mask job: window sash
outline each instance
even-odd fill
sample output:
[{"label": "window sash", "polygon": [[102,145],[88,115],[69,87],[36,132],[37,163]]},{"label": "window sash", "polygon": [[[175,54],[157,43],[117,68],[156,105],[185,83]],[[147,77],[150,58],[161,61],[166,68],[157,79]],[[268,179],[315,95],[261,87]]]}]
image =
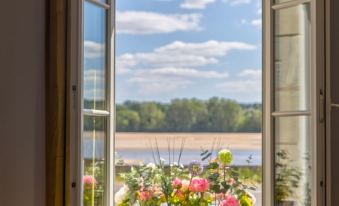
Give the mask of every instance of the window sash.
[{"label": "window sash", "polygon": [[[325,157],[324,144],[325,146],[324,122],[320,121],[321,103],[321,97],[324,86],[324,76],[323,72],[324,64],[324,27],[324,0],[292,0],[284,3],[274,4],[272,0],[263,0],[263,62],[263,140],[263,206],[275,206],[274,189],[274,184],[275,180],[274,171],[274,149],[275,145],[274,140],[274,122],[277,117],[309,116],[311,119],[310,127],[313,135],[311,139],[313,147],[311,149],[313,157],[312,162],[313,167],[312,181],[313,187],[312,198],[312,206],[320,206],[325,205],[325,189],[324,185],[325,173]],[[311,65],[310,106],[310,111],[288,111],[278,112],[274,111],[274,77],[273,68],[275,68],[274,61],[274,11],[299,5],[305,3],[309,3],[311,7],[311,21],[312,25],[311,36],[312,47],[311,56]]]},{"label": "window sash", "polygon": [[[71,58],[71,64],[75,66],[76,70],[72,75],[72,81],[74,85],[77,85],[78,91],[74,95],[74,114],[73,116],[78,125],[74,131],[74,134],[77,138],[71,143],[76,153],[72,158],[72,162],[75,162],[72,174],[73,183],[72,184],[77,186],[73,187],[71,198],[72,205],[83,206],[83,192],[82,181],[84,165],[83,164],[83,153],[82,149],[83,139],[83,120],[84,116],[101,117],[107,117],[106,132],[106,146],[105,144],[106,155],[105,159],[106,165],[105,204],[107,206],[114,206],[113,182],[114,180],[114,147],[115,119],[114,115],[115,107],[114,93],[115,89],[114,79],[115,75],[115,57],[114,53],[115,49],[115,38],[114,33],[115,29],[115,0],[107,0],[107,3],[103,3],[97,0],[80,0],[78,1],[71,1],[71,12],[76,14],[72,20],[77,26],[76,28],[72,28],[71,36],[76,39],[70,43],[71,47],[77,53],[76,62]],[[100,8],[106,9],[106,43],[105,47],[106,57],[105,75],[106,85],[106,106],[104,110],[88,109],[84,109],[84,89],[83,85],[84,79],[83,65],[84,59],[83,55],[84,47],[83,49],[84,37],[83,33],[84,25],[84,5],[85,1],[91,3]]]}]

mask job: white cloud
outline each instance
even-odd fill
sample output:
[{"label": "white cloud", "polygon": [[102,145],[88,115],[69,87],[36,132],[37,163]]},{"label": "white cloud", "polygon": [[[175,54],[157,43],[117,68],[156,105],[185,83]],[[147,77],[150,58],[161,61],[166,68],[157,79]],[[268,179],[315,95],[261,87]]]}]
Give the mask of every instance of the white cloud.
[{"label": "white cloud", "polygon": [[261,74],[262,74],[261,70],[245,70],[243,71],[237,75],[241,79],[237,79],[224,82],[216,85],[217,88],[224,92],[237,93],[255,94],[260,95],[262,88],[261,89],[262,82],[261,78],[262,80]]},{"label": "white cloud", "polygon": [[230,52],[234,50],[252,50],[257,48],[253,45],[241,42],[225,42],[212,40],[210,41],[195,43],[191,43],[176,41],[160,47],[156,48],[151,52],[145,53],[126,53],[117,57],[117,73],[127,75],[129,84],[134,85],[137,89],[139,93],[149,94],[171,92],[186,88],[195,82],[193,79],[209,79],[218,80],[227,79],[229,75],[226,71],[207,70],[205,67],[219,62],[219,58],[226,56]]},{"label": "white cloud", "polygon": [[84,98],[87,99],[92,99],[103,100],[105,96],[105,89],[104,91],[105,85],[105,73],[103,70],[95,69],[89,69],[84,71],[84,88],[85,86],[84,93]]},{"label": "white cloud", "polygon": [[171,43],[155,49],[151,52],[147,53],[124,54],[118,57],[117,58],[117,71],[129,71],[133,69],[140,69],[144,68],[151,69],[168,67],[183,68],[192,68],[215,64],[219,62],[218,58],[226,55],[233,50],[252,50],[256,48],[256,46],[241,42],[223,42],[211,40],[206,42],[198,43],[188,43],[177,41]]},{"label": "white cloud", "polygon": [[251,0],[223,0],[223,2],[228,3],[232,6],[236,6],[240,5],[249,4],[251,3]]},{"label": "white cloud", "polygon": [[181,8],[190,9],[205,9],[207,5],[215,2],[215,0],[184,0],[184,1],[180,6]]},{"label": "white cloud", "polygon": [[84,54],[85,58],[89,58],[91,59],[96,58],[103,57],[105,50],[105,48],[103,44],[97,42],[85,40],[84,45]]},{"label": "white cloud", "polygon": [[152,12],[132,11],[117,11],[117,19],[116,23],[117,27],[117,32],[127,34],[150,34],[169,33],[179,31],[197,31],[201,30],[200,24],[201,14],[169,14],[169,15]]},{"label": "white cloud", "polygon": [[84,71],[84,81],[89,83],[92,82],[100,82],[104,81],[105,77],[105,72],[103,70],[95,69],[89,69]]},{"label": "white cloud", "polygon": [[150,76],[142,75],[138,75],[133,77],[127,81],[131,84],[136,84],[137,86],[137,92],[143,94],[161,94],[175,91],[179,89],[183,89],[192,84],[192,81],[188,80],[188,79],[169,76],[162,76],[162,78],[159,78],[159,76]]},{"label": "white cloud", "polygon": [[172,76],[173,77],[181,77],[200,78],[208,78],[206,79],[213,78],[219,79],[223,78],[227,78],[229,76],[227,72],[207,71],[203,71],[194,69],[184,68],[178,68],[170,67],[168,68],[163,68],[148,70],[140,70],[136,71],[136,76],[141,76],[145,77],[154,76],[158,76],[159,78],[164,77]]},{"label": "white cloud", "polygon": [[193,84],[192,78],[209,79],[225,79],[229,76],[227,72],[207,71],[203,71],[194,69],[182,68],[159,68],[157,69],[145,69],[134,71],[132,77],[127,81],[131,84],[135,84],[139,93],[146,93],[144,94],[157,93],[172,92],[181,89],[186,89],[189,85]]},{"label": "white cloud", "polygon": [[262,25],[262,19],[261,18],[259,19],[255,19],[251,21],[251,25],[258,27],[261,27]]},{"label": "white cloud", "polygon": [[240,72],[238,76],[240,77],[254,79],[261,79],[262,77],[262,71],[260,70],[247,69],[243,70],[241,73]]}]

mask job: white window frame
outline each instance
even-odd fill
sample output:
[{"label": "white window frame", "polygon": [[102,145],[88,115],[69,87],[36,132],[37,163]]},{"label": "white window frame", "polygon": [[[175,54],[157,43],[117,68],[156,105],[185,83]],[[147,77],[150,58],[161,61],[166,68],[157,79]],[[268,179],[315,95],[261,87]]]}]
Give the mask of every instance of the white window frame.
[{"label": "white window frame", "polygon": [[[84,115],[97,116],[103,116],[107,117],[106,158],[105,156],[106,165],[105,206],[114,206],[114,165],[115,125],[115,37],[115,0],[107,0],[107,3],[102,3],[97,0],[76,0],[74,1],[68,1],[68,32],[67,36],[68,44],[68,65],[71,70],[70,79],[72,91],[69,92],[69,96],[71,108],[70,130],[71,134],[70,146],[71,150],[70,155],[70,160],[71,166],[70,170],[71,192],[70,197],[71,205],[82,206],[83,202],[82,192],[83,192],[82,184],[83,168],[82,162],[83,156],[82,152],[83,118]],[[84,13],[84,2],[89,2],[97,6],[106,10],[106,56],[106,110],[100,110],[84,109],[83,100],[83,51],[83,46],[84,40],[83,33],[84,21],[83,17]]]},{"label": "white window frame", "polygon": [[[263,182],[263,206],[274,206],[274,184],[275,180],[274,175],[274,131],[273,116],[291,116],[308,115],[311,117],[312,139],[312,165],[314,165],[312,172],[312,206],[322,206],[326,205],[325,196],[326,198],[325,173],[325,159],[325,115],[324,102],[325,81],[324,77],[325,65],[325,2],[324,0],[292,0],[283,3],[275,4],[273,0],[263,0],[263,92]],[[311,31],[311,78],[310,99],[311,107],[309,112],[273,112],[274,105],[273,96],[274,89],[273,84],[274,75],[273,73],[274,63],[274,10],[296,6],[305,3],[310,3],[311,21],[312,26]]]}]

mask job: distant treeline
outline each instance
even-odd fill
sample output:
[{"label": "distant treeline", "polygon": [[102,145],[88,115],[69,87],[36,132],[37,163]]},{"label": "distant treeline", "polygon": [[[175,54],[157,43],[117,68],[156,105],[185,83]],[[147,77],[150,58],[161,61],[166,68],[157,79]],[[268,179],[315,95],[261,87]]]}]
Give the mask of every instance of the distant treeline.
[{"label": "distant treeline", "polygon": [[[261,104],[240,104],[232,100],[214,97],[208,100],[188,99],[173,99],[170,103],[148,102],[127,101],[116,106],[116,130],[119,132],[261,132]],[[85,128],[89,130],[93,128],[93,121],[89,119],[85,120]],[[103,128],[103,122],[98,119],[95,124],[97,129]]]}]

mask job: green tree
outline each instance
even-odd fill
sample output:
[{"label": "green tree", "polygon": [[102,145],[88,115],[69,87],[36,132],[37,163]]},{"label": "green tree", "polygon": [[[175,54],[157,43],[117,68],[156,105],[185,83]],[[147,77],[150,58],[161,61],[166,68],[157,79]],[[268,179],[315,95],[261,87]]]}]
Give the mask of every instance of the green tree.
[{"label": "green tree", "polygon": [[176,99],[171,102],[168,109],[166,114],[166,118],[167,128],[172,131],[176,131],[185,132],[199,130],[203,124],[202,123],[206,120],[207,116],[207,110],[206,106],[203,102],[196,99]]},{"label": "green tree", "polygon": [[123,109],[117,110],[116,122],[117,130],[118,131],[136,131],[139,129],[140,125],[140,117],[138,113],[134,111],[125,108]]},{"label": "green tree", "polygon": [[139,113],[141,121],[140,125],[143,130],[148,131],[159,131],[163,129],[165,125],[165,113],[159,109],[157,105],[155,103],[149,102],[145,102],[147,103],[142,103],[139,108]]},{"label": "green tree", "polygon": [[218,132],[232,132],[237,131],[237,127],[239,126],[240,120],[241,120],[242,110],[239,104],[234,101],[225,99],[220,99],[215,97],[210,99],[207,103],[208,107],[208,116],[209,114],[208,122],[208,127],[209,131]]},{"label": "green tree", "polygon": [[261,132],[262,118],[262,114],[261,110],[257,109],[250,109],[244,113],[244,118],[239,129],[239,131],[246,132]]}]

